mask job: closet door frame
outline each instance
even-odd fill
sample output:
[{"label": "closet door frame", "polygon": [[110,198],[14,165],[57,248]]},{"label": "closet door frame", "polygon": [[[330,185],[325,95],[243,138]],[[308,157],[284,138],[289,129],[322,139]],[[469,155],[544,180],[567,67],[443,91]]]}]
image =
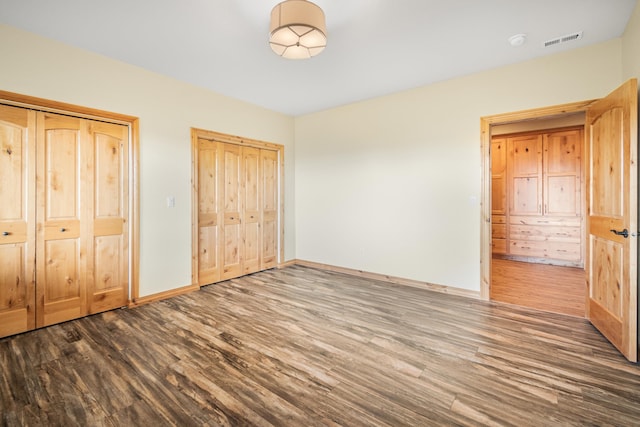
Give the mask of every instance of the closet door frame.
[{"label": "closet door frame", "polygon": [[128,184],[129,192],[128,198],[129,208],[128,216],[129,230],[129,252],[128,256],[129,270],[129,306],[132,306],[132,302],[139,298],[139,227],[139,118],[132,116],[61,102],[4,91],[0,90],[0,104],[24,108],[44,112],[53,113],[123,125],[129,127],[128,174],[129,180]]},{"label": "closet door frame", "polygon": [[[199,276],[199,208],[198,204],[199,198],[199,180],[200,174],[199,170],[198,149],[200,139],[235,145],[242,147],[248,147],[275,152],[277,156],[277,165],[278,169],[277,176],[278,208],[277,217],[277,259],[274,267],[280,266],[284,261],[284,145],[236,136],[191,127],[192,173],[192,285],[201,286],[209,284],[211,282],[201,283]],[[261,269],[266,269],[264,263],[261,263]]]}]

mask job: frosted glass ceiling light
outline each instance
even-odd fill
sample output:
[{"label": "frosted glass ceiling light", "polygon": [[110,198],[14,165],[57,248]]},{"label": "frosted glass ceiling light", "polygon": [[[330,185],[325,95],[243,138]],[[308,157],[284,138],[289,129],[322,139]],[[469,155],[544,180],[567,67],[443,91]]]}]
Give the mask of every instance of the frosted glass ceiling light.
[{"label": "frosted glass ceiling light", "polygon": [[306,0],[286,0],[275,6],[271,12],[270,35],[270,45],[273,51],[280,56],[290,59],[303,59],[313,57],[324,50],[327,41],[326,34],[325,15],[321,8],[313,3]]}]

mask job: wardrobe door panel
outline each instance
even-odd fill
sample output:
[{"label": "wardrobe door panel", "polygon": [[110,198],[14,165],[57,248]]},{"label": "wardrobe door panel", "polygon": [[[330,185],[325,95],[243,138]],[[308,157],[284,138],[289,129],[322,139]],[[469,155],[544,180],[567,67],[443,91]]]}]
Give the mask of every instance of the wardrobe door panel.
[{"label": "wardrobe door panel", "polygon": [[514,215],[542,215],[542,136],[538,135],[531,136],[512,138],[508,140],[509,148],[508,177],[509,193],[511,197],[509,214]]},{"label": "wardrobe door panel", "polygon": [[581,184],[582,156],[583,132],[579,130],[571,130],[550,133],[545,135],[544,159],[545,187],[545,214],[561,216],[582,216],[582,197]]},{"label": "wardrobe door panel", "polygon": [[93,152],[85,180],[90,185],[85,194],[92,199],[93,203],[87,205],[84,211],[87,237],[91,242],[88,255],[87,286],[89,298],[89,313],[95,313],[123,306],[128,303],[128,225],[126,221],[128,214],[128,127],[120,125],[90,121],[89,126],[90,139],[86,142]]},{"label": "wardrobe door panel", "polygon": [[83,169],[88,162],[87,152],[82,149],[82,141],[87,139],[86,123],[81,119],[38,112],[37,128],[38,132],[37,174],[38,196],[36,290],[37,299],[36,322],[38,327],[44,326],[86,315],[86,286],[79,284],[85,280],[86,268],[86,255],[81,258],[81,254],[86,254],[86,248],[81,239],[81,194],[86,184],[79,179]]},{"label": "wardrobe door panel", "polygon": [[34,195],[35,191],[35,113],[25,109],[0,105],[0,337],[22,332],[35,328],[35,284],[33,279],[35,251],[35,229],[32,225],[35,219]]},{"label": "wardrobe door panel", "polygon": [[242,151],[243,165],[243,214],[243,273],[247,274],[259,271],[261,267],[261,240],[260,219],[261,189],[260,150],[255,148],[243,147]]},{"label": "wardrobe door panel", "polygon": [[220,222],[219,215],[218,191],[220,179],[218,175],[220,146],[216,141],[198,138],[197,170],[198,178],[197,196],[198,200],[197,208],[198,240],[198,276],[196,282],[201,285],[213,283],[220,279],[220,259],[218,247],[218,241],[220,234],[219,227]]},{"label": "wardrobe door panel", "polygon": [[262,264],[261,269],[268,269],[277,266],[278,239],[278,182],[279,184],[278,175],[279,171],[278,166],[278,153],[275,151],[265,150],[261,150],[261,155],[262,177],[261,184],[263,188],[262,207]]},{"label": "wardrobe door panel", "polygon": [[221,252],[223,257],[221,279],[226,279],[235,277],[239,277],[242,273],[242,225],[241,221],[242,203],[241,191],[242,167],[241,151],[240,147],[230,144],[222,144],[223,148],[223,164],[219,172],[223,177],[223,190],[222,199],[223,215],[222,238],[219,242]]},{"label": "wardrobe door panel", "polygon": [[39,271],[39,284],[45,283],[47,285],[38,287],[43,289],[44,302],[43,313],[38,312],[42,317],[43,326],[49,325],[80,317],[86,314],[86,307],[84,303],[85,293],[84,287],[80,283],[80,251],[79,234],[63,238],[46,240],[43,248],[45,263]]}]

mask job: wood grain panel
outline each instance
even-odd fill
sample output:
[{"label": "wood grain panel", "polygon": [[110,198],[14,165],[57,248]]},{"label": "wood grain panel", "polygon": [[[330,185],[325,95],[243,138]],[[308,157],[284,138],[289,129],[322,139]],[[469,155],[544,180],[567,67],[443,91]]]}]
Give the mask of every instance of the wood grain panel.
[{"label": "wood grain panel", "polygon": [[[638,285],[637,281],[638,249],[637,233],[638,229],[638,172],[637,168],[638,154],[638,88],[636,79],[631,79],[602,99],[593,103],[586,112],[586,139],[588,147],[585,154],[586,172],[587,237],[586,264],[588,287],[587,318],[613,343],[628,360],[636,363],[638,354]],[[625,237],[618,235],[624,231],[630,233]]]},{"label": "wood grain panel", "polygon": [[206,287],[201,290],[134,309],[114,311],[0,340],[0,403],[7,426],[52,424],[65,425],[152,425],[441,426],[515,425],[520,426],[635,425],[640,417],[640,367],[628,363],[585,319],[496,303],[492,303],[308,268],[296,266],[259,273]]},{"label": "wood grain panel", "polygon": [[509,138],[508,143],[508,151],[509,155],[507,166],[508,173],[509,215],[531,215],[542,214],[542,135],[530,135],[521,137]]},{"label": "wood grain panel", "polygon": [[606,239],[603,239],[592,235],[590,239],[590,253],[593,261],[600,267],[592,272],[590,279],[590,298],[601,306],[611,315],[619,320],[622,316],[622,303],[621,284],[623,280],[623,264],[624,250],[621,243]]},{"label": "wood grain panel", "polygon": [[491,145],[491,210],[492,214],[501,214],[503,215],[507,213],[507,142],[506,138],[493,138]]},{"label": "wood grain panel", "polygon": [[279,180],[278,151],[261,150],[260,156],[262,171],[262,204],[261,208],[262,222],[262,262],[261,269],[267,269],[275,267],[278,262],[278,249],[282,242],[279,242],[278,229],[279,213]]},{"label": "wood grain panel", "polygon": [[558,216],[571,216],[582,217],[582,194],[582,148],[584,141],[582,129],[573,129],[564,131],[557,131],[545,134],[543,142],[544,150],[543,164],[544,168],[545,189],[544,200],[545,207],[544,211],[545,215]]},{"label": "wood grain panel", "polygon": [[260,149],[248,147],[242,147],[243,176],[242,185],[243,213],[242,270],[244,274],[249,274],[261,270],[262,255],[261,250],[262,241],[261,218],[260,209],[262,202],[262,172],[260,158]]},{"label": "wood grain panel", "polygon": [[222,222],[221,213],[219,206],[219,190],[222,180],[218,173],[220,169],[220,152],[219,144],[215,141],[194,137],[196,147],[192,148],[194,152],[194,173],[197,180],[196,185],[195,197],[197,201],[193,208],[196,213],[198,246],[194,255],[198,261],[195,282],[202,284],[208,284],[218,281],[220,277],[220,265],[221,261],[219,252],[220,226]]},{"label": "wood grain panel", "polygon": [[36,293],[37,299],[36,326],[41,327],[76,318],[87,313],[86,289],[86,243],[82,238],[84,228],[81,203],[86,203],[85,183],[80,180],[84,170],[90,166],[90,152],[83,149],[83,141],[89,140],[86,120],[47,113],[38,113],[37,118],[38,141],[37,170],[38,196],[36,274]]},{"label": "wood grain panel", "polygon": [[623,123],[623,112],[621,108],[615,108],[605,112],[592,123],[591,130],[591,138],[590,145],[592,163],[590,171],[592,178],[590,205],[590,214],[594,216],[620,217],[624,215],[623,197],[620,190],[624,187],[622,165],[624,165],[624,150],[621,126],[609,125],[610,123],[619,124]]},{"label": "wood grain panel", "polygon": [[129,192],[128,162],[129,156],[128,127],[116,124],[93,121],[89,123],[89,139],[84,143],[92,154],[88,176],[84,178],[87,182],[86,197],[91,200],[84,208],[87,255],[87,277],[86,281],[88,304],[87,311],[91,314],[125,306],[129,299],[129,230],[127,221],[129,214],[128,206]]},{"label": "wood grain panel", "polygon": [[230,144],[222,144],[222,153],[223,163],[221,164],[223,180],[222,209],[224,221],[221,232],[221,238],[218,242],[219,248],[222,258],[220,278],[224,279],[237,277],[242,274],[242,201],[242,182],[243,178],[241,148]]},{"label": "wood grain panel", "polygon": [[35,112],[0,104],[0,336],[22,332],[35,327],[35,290],[34,275],[35,253],[35,228],[27,225],[35,223],[35,170],[32,165],[35,161]]}]

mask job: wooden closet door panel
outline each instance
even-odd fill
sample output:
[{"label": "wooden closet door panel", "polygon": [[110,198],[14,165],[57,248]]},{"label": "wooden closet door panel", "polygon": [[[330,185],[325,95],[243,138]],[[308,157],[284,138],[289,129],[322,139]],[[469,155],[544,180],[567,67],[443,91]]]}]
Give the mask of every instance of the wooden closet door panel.
[{"label": "wooden closet door panel", "polygon": [[220,167],[220,143],[202,138],[198,138],[197,170],[198,176],[198,186],[197,190],[198,204],[198,214],[197,218],[198,224],[198,277],[196,282],[201,285],[213,283],[220,279],[220,261],[219,240],[221,234],[219,228],[221,222],[219,218],[220,212],[218,198],[220,193],[218,176]]},{"label": "wooden closet door panel", "polygon": [[89,313],[95,313],[127,305],[129,297],[128,234],[128,128],[122,125],[89,121],[89,139],[84,142],[87,150],[93,151],[87,170],[87,176],[82,178],[88,185],[86,195],[93,203],[87,203],[83,212],[89,246],[86,284],[89,297]]},{"label": "wooden closet door panel", "polygon": [[262,186],[261,185],[260,150],[256,148],[243,147],[242,151],[243,165],[243,225],[243,274],[249,274],[261,270],[261,251],[262,235],[261,237],[260,211]]},{"label": "wooden closet door panel", "polygon": [[518,137],[509,139],[509,160],[508,164],[509,192],[511,196],[510,207],[510,215],[542,215],[542,135],[534,135],[530,136]]},{"label": "wooden closet door panel", "polygon": [[581,178],[583,133],[579,130],[571,130],[546,134],[544,138],[544,160],[545,192],[544,196],[545,214],[556,216],[581,216],[582,206]]},{"label": "wooden closet door panel", "polygon": [[275,151],[265,150],[261,150],[260,157],[261,155],[262,175],[261,184],[263,188],[262,193],[262,264],[261,269],[266,269],[276,267],[278,260],[278,211],[279,207],[278,186],[279,182],[278,177],[278,153]]},{"label": "wooden closet door panel", "polygon": [[38,209],[37,214],[36,294],[37,298],[36,323],[40,327],[83,316],[87,313],[86,298],[86,286],[80,284],[86,280],[86,255],[86,244],[81,241],[81,212],[82,194],[85,184],[80,178],[84,167],[89,163],[88,154],[82,147],[82,141],[86,140],[88,135],[86,122],[80,119],[46,113],[38,113],[37,129],[38,133],[37,162]]},{"label": "wooden closet door panel", "polygon": [[491,145],[491,167],[492,183],[491,192],[492,196],[491,203],[492,214],[504,215],[507,211],[506,200],[506,186],[507,182],[506,163],[507,143],[506,138],[493,138]]},{"label": "wooden closet door panel", "polygon": [[222,166],[219,171],[222,177],[222,188],[223,192],[221,200],[223,214],[222,237],[219,241],[222,258],[221,280],[240,276],[242,272],[242,225],[241,221],[242,203],[242,168],[241,147],[231,144],[222,144],[223,158]]},{"label": "wooden closet door panel", "polygon": [[0,337],[15,334],[35,328],[35,288],[34,277],[35,237],[35,112],[20,108],[0,105]]}]

